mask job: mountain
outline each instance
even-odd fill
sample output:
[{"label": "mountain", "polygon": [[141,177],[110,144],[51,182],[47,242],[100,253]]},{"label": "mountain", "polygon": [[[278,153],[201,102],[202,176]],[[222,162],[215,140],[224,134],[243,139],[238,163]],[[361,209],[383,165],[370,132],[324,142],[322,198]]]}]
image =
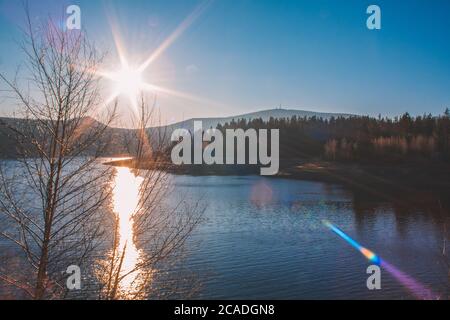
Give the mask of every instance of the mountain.
[{"label": "mountain", "polygon": [[233,120],[245,119],[248,120],[261,118],[263,121],[267,121],[271,118],[290,118],[294,116],[310,118],[314,117],[326,119],[341,117],[345,117],[346,118],[355,115],[340,113],[328,113],[291,109],[280,109],[271,109],[265,110],[244,114],[234,116],[224,117],[200,118],[194,118],[168,125],[159,127],[158,129],[171,133],[174,129],[182,128],[187,129],[192,132],[194,121],[202,121],[203,127],[204,128],[216,127],[219,123],[222,125]]},{"label": "mountain", "polygon": [[[248,120],[260,118],[265,121],[271,118],[290,118],[294,116],[311,118],[315,116],[320,118],[329,119],[332,117],[348,117],[352,116],[351,114],[335,113],[323,113],[310,111],[290,109],[272,109],[227,117],[203,118],[194,118],[165,126],[153,127],[148,128],[147,130],[151,139],[160,136],[168,141],[174,129],[183,128],[193,131],[194,121],[202,121],[204,129],[231,122],[233,120],[245,119]],[[33,127],[36,120],[27,121],[19,118],[4,118],[0,117],[0,157],[16,157],[16,147],[15,142],[11,136],[11,132],[8,128],[9,126],[16,127]],[[127,153],[127,146],[133,143],[131,140],[136,136],[131,129],[108,127],[105,132],[103,139],[110,142],[110,147],[104,153],[105,156],[123,155]],[[97,120],[88,117],[83,119],[81,127],[85,128],[86,131],[93,127],[102,125]]]},{"label": "mountain", "polygon": [[[44,126],[42,125],[46,123],[51,126],[50,121],[41,121],[29,119],[17,118],[0,117],[0,158],[14,158],[18,156],[17,143],[17,139],[23,139],[10,128],[17,129],[19,132],[39,136],[39,132],[43,132],[37,128]],[[127,153],[126,144],[127,138],[130,137],[133,130],[120,128],[106,127],[103,135],[98,144],[94,144],[91,148],[86,149],[86,154],[93,154],[96,150],[98,145],[105,145],[108,141],[108,148],[104,149],[102,155],[107,156],[113,156],[125,154]],[[81,138],[77,139],[82,141],[83,135],[93,131],[90,130],[97,128],[104,128],[104,124],[91,117],[83,117],[77,126],[80,131],[75,133]],[[25,137],[24,142],[29,142],[29,139]],[[30,150],[35,149],[30,146]]]}]

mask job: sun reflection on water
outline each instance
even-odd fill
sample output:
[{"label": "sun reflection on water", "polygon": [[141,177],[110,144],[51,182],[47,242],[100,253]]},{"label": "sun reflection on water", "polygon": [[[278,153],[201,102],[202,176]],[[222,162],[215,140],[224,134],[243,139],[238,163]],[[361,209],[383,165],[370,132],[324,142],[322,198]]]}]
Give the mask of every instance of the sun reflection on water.
[{"label": "sun reflection on water", "polygon": [[139,176],[135,176],[129,168],[118,167],[115,177],[113,195],[113,209],[117,216],[119,225],[118,231],[119,235],[119,252],[123,257],[121,268],[121,275],[129,274],[123,278],[120,284],[122,290],[126,292],[132,292],[138,272],[132,272],[136,267],[139,260],[140,252],[137,248],[134,240],[133,223],[133,216],[138,206],[139,200],[139,191],[143,178]]}]

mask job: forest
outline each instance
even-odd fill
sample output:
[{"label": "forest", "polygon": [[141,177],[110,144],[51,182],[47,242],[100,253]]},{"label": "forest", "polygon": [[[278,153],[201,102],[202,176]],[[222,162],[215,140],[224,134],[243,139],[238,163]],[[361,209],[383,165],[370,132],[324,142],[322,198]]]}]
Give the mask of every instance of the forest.
[{"label": "forest", "polygon": [[244,119],[234,120],[217,127],[221,130],[241,128],[245,130],[249,128],[260,129],[280,129],[280,158],[285,160],[298,158],[305,159],[314,158],[335,161],[368,163],[372,164],[385,163],[400,163],[409,162],[413,163],[442,162],[448,162],[450,157],[450,112],[448,107],[443,114],[438,116],[426,115],[413,117],[408,113],[393,118],[361,116],[341,117],[326,119],[314,117],[271,118],[267,121],[256,119],[248,120]]}]

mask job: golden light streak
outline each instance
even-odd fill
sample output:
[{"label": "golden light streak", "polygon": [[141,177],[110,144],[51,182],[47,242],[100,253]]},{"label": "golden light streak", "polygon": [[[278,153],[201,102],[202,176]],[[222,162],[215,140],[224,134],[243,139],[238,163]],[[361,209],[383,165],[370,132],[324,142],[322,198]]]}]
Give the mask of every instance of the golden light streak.
[{"label": "golden light streak", "polygon": [[198,96],[188,93],[171,89],[151,84],[145,82],[142,86],[144,90],[152,92],[158,92],[167,94],[173,96],[193,101],[198,102],[209,104],[219,105],[220,103],[217,102],[203,97]]},{"label": "golden light streak", "polygon": [[188,93],[182,92],[145,82],[143,75],[146,69],[186,31],[198,18],[207,8],[211,4],[212,0],[206,0],[201,3],[170,35],[142,64],[132,66],[126,58],[126,51],[120,36],[119,31],[115,22],[109,19],[116,49],[120,61],[120,65],[116,71],[96,70],[88,70],[101,77],[109,80],[115,83],[112,94],[105,100],[105,105],[109,104],[121,95],[126,96],[130,101],[133,111],[136,112],[138,108],[138,97],[144,91],[167,94],[176,97],[203,103],[217,105],[223,105],[217,102]]},{"label": "golden light streak", "polygon": [[190,27],[193,23],[205,10],[209,5],[212,1],[205,1],[200,4],[176,29],[149,57],[138,69],[139,71],[143,71],[155,60],[180,36]]},{"label": "golden light streak", "polygon": [[119,59],[122,66],[123,67],[128,67],[128,62],[126,59],[125,48],[122,43],[119,31],[116,26],[119,25],[113,21],[112,20],[112,16],[108,18],[110,24],[113,37],[113,38]]}]

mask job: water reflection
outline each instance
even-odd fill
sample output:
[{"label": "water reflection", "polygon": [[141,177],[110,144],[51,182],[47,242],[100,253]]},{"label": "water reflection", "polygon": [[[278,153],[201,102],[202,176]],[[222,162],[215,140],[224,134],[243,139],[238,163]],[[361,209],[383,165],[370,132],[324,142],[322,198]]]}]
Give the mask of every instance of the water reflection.
[{"label": "water reflection", "polygon": [[[448,194],[440,197],[427,196],[425,191],[415,194],[391,194],[395,202],[378,198],[361,190],[348,189],[338,185],[310,181],[275,179],[252,176],[242,177],[176,176],[173,182],[178,192],[183,192],[193,199],[202,196],[208,200],[205,221],[192,236],[199,244],[195,251],[183,261],[185,268],[200,270],[202,274],[212,274],[201,278],[202,288],[195,298],[218,299],[410,299],[416,298],[389,273],[382,273],[382,290],[367,290],[365,271],[370,263],[356,252],[349,250],[345,243],[336,241],[335,235],[327,233],[322,223],[323,219],[330,220],[341,226],[352,237],[372,249],[412,278],[416,279],[442,297],[450,297],[448,275],[450,262],[448,254],[449,199]],[[175,202],[176,193],[171,193],[166,200]],[[394,274],[405,280],[397,269]]]},{"label": "water reflection", "polygon": [[134,238],[133,225],[133,215],[138,207],[139,199],[139,191],[143,178],[133,174],[130,169],[119,167],[115,177],[113,195],[113,209],[117,216],[118,220],[119,246],[118,251],[121,256],[120,269],[120,276],[124,276],[120,283],[121,290],[125,292],[133,292],[135,288],[138,272],[133,272],[136,268],[141,252],[137,249]]}]

